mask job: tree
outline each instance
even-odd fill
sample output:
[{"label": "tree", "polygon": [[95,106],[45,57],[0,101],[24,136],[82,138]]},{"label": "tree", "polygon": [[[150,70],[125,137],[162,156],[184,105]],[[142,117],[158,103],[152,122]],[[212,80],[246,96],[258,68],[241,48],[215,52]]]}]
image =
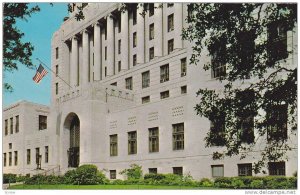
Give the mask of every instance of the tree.
[{"label": "tree", "polygon": [[[19,30],[16,25],[17,18],[26,21],[28,16],[29,18],[33,12],[34,13],[40,11],[40,9],[37,5],[31,8],[28,7],[28,3],[4,3],[3,8],[3,67],[4,72],[12,72],[19,69],[17,63],[24,65],[29,68],[32,68],[33,66],[31,59],[32,52],[34,48],[30,42],[22,42],[22,38],[25,34]],[[4,83],[4,87],[5,91],[11,91],[13,90],[12,86],[8,83]]]},{"label": "tree", "polygon": [[[211,126],[205,139],[206,147],[221,146],[213,155],[214,160],[235,155],[245,158],[250,151],[260,152],[260,159],[254,163],[254,171],[259,173],[268,161],[277,161],[285,159],[287,151],[293,149],[288,142],[290,136],[296,133],[297,125],[297,64],[287,66],[288,56],[292,56],[292,51],[287,49],[287,32],[293,31],[297,21],[297,4],[257,3],[230,4],[210,3],[193,4],[188,4],[188,27],[183,30],[183,38],[193,43],[193,52],[190,60],[190,64],[198,64],[200,58],[208,51],[211,61],[203,65],[204,70],[211,70],[213,77],[219,79],[219,86],[214,89],[201,88],[197,93],[201,101],[195,106],[196,114],[208,118],[211,122]],[[256,148],[259,144],[260,149]]]}]

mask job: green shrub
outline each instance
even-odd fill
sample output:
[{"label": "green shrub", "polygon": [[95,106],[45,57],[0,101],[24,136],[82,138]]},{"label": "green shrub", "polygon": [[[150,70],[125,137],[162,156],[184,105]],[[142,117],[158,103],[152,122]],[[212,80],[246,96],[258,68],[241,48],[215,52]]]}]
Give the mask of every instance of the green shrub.
[{"label": "green shrub", "polygon": [[206,187],[211,187],[215,184],[209,179],[207,178],[202,178],[199,183],[199,186]]},{"label": "green shrub", "polygon": [[253,180],[250,184],[250,188],[255,189],[264,189],[265,188],[262,180]]},{"label": "green shrub", "polygon": [[15,183],[17,178],[16,174],[12,174],[10,173],[8,174],[3,174],[3,183]]},{"label": "green shrub", "polygon": [[242,189],[246,187],[243,181],[237,178],[233,178],[231,184],[231,186],[235,189]]},{"label": "green shrub", "polygon": [[214,186],[221,188],[232,188],[232,183],[231,181],[232,179],[228,177],[220,177],[216,178],[214,182]]},{"label": "green shrub", "polygon": [[119,179],[115,179],[117,180],[112,180],[111,179],[110,184],[115,185],[124,185],[124,181]]},{"label": "green shrub", "polygon": [[127,178],[128,180],[133,179],[141,179],[143,174],[142,169],[142,167],[136,164],[132,164],[129,169],[126,169],[120,172],[120,174],[127,176]]},{"label": "green shrub", "polygon": [[24,182],[30,177],[28,176],[23,176],[21,175],[17,177],[16,180],[18,182]]},{"label": "green shrub", "polygon": [[165,175],[163,174],[155,174],[151,173],[149,174],[145,174],[144,177],[145,180],[151,179],[156,180],[156,181],[161,180],[165,178]]}]

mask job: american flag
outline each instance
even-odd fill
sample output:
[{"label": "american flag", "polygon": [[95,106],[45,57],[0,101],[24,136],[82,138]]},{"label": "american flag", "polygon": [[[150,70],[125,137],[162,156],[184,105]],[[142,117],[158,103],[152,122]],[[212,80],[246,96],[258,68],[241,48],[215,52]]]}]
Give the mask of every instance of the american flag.
[{"label": "american flag", "polygon": [[39,83],[44,76],[48,73],[46,69],[43,69],[45,68],[41,65],[40,64],[35,75],[33,78],[33,80],[37,83]]}]

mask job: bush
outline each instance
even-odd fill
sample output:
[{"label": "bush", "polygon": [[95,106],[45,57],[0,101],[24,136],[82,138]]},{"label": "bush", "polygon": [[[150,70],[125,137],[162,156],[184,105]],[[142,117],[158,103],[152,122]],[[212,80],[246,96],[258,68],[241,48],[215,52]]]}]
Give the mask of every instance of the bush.
[{"label": "bush", "polygon": [[206,178],[202,178],[200,181],[199,186],[206,187],[212,187],[214,184],[210,179]]},{"label": "bush", "polygon": [[142,169],[142,167],[136,164],[132,164],[129,169],[126,169],[120,172],[120,174],[127,176],[127,178],[128,180],[133,179],[141,179],[143,174]]},{"label": "bush", "polygon": [[3,174],[3,183],[15,183],[17,178],[16,174],[12,174],[10,173],[8,174]]},{"label": "bush", "polygon": [[231,186],[235,189],[242,189],[246,187],[243,181],[237,178],[233,178],[232,183],[231,181]]},{"label": "bush", "polygon": [[21,175],[17,177],[16,180],[18,182],[24,182],[30,177],[28,176],[23,176]]},{"label": "bush", "polygon": [[264,185],[262,180],[253,180],[250,184],[250,188],[255,189],[264,189]]},{"label": "bush", "polygon": [[165,175],[163,174],[155,174],[151,173],[149,174],[145,174],[144,176],[144,180],[152,179],[157,181],[160,180],[165,179]]},{"label": "bush", "polygon": [[114,180],[110,181],[110,184],[115,185],[124,185],[124,181],[119,179]]}]

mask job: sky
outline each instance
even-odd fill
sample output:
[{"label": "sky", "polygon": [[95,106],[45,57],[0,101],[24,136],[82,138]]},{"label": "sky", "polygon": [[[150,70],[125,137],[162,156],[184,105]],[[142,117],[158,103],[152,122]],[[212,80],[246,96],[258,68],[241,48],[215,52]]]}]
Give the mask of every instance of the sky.
[{"label": "sky", "polygon": [[[40,63],[35,59],[38,58],[46,64],[50,69],[51,65],[51,41],[53,33],[58,30],[62,23],[64,17],[68,16],[67,3],[54,3],[52,7],[49,3],[31,3],[32,6],[38,5],[41,9],[40,12],[34,13],[27,21],[19,20],[16,25],[26,35],[22,38],[23,42],[31,42],[34,47],[34,50],[31,58],[34,64],[38,67]],[[48,73],[38,85],[32,79],[36,72],[36,69],[29,69],[21,64],[19,62],[18,67],[20,68],[12,73],[8,72],[3,72],[3,82],[8,82],[13,86],[14,90],[12,93],[7,92],[3,92],[2,99],[3,106],[5,107],[18,101],[25,100],[46,105],[50,105],[51,93],[51,72],[47,69]]]}]

